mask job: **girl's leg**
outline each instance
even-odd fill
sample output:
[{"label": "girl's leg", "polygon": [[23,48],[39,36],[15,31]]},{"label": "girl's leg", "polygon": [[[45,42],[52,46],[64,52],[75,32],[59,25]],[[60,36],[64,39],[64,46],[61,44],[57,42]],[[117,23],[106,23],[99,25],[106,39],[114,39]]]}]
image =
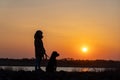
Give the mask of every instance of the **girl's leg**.
[{"label": "girl's leg", "polygon": [[35,70],[36,72],[39,68],[39,58],[36,58],[35,61]]},{"label": "girl's leg", "polygon": [[40,66],[41,68],[41,63],[42,59],[43,58],[39,57],[38,62],[38,69],[41,70],[41,69]]}]

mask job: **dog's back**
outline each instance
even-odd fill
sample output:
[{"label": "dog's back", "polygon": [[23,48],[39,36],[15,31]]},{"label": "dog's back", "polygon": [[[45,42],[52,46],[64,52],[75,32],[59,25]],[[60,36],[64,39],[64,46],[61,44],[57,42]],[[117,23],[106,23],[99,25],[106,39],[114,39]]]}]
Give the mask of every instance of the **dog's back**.
[{"label": "dog's back", "polygon": [[56,70],[57,64],[56,57],[58,57],[60,55],[55,51],[54,50],[48,62],[48,64],[46,68],[46,72],[55,72]]}]

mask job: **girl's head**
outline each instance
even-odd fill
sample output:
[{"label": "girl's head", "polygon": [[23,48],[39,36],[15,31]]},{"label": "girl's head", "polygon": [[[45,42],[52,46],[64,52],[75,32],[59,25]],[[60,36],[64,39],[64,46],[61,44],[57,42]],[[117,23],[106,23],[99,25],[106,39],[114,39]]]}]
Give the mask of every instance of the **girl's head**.
[{"label": "girl's head", "polygon": [[34,36],[35,39],[42,39],[43,38],[42,34],[44,33],[40,30],[37,30]]}]

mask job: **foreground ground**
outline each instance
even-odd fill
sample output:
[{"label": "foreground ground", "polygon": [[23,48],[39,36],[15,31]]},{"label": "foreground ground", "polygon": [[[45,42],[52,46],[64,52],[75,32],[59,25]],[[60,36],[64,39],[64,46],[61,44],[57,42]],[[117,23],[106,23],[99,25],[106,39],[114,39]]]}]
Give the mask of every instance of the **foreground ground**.
[{"label": "foreground ground", "polygon": [[1,68],[0,73],[0,80],[120,80],[120,70],[111,71],[97,72],[66,72],[62,71],[53,73],[48,73],[40,71],[19,71],[3,70]]}]

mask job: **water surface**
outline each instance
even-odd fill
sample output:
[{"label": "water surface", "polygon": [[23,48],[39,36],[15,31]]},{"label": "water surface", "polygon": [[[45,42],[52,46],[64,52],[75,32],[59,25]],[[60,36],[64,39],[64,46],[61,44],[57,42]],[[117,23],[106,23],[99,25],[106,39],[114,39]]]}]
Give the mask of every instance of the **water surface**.
[{"label": "water surface", "polygon": [[[106,71],[104,70],[108,69],[106,70],[111,69],[113,68],[90,68],[84,67],[86,68],[76,67],[57,67],[57,71],[61,71],[74,72],[88,72],[86,71],[91,72],[97,72]],[[21,70],[28,71],[33,71],[36,69],[32,66],[0,66],[1,69],[4,69],[17,71]],[[42,70],[45,71],[45,67],[41,67]]]}]

